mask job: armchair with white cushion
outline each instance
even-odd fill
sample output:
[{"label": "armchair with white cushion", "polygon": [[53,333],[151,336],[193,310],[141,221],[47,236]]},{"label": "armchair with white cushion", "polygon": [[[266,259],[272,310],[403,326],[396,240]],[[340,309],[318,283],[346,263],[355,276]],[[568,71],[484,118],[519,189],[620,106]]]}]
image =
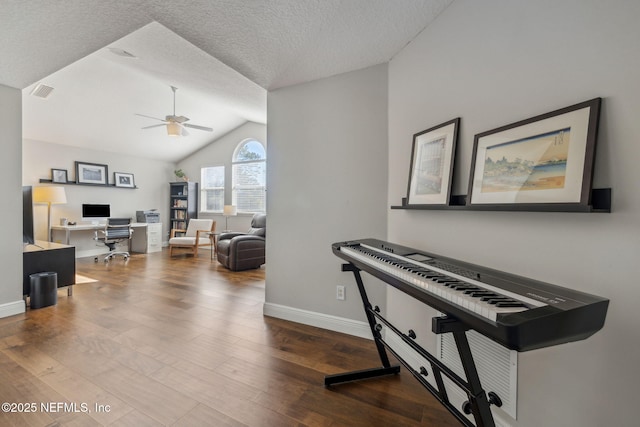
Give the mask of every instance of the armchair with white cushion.
[{"label": "armchair with white cushion", "polygon": [[215,232],[216,222],[211,219],[190,219],[188,223],[187,229],[172,229],[170,234],[169,247],[170,256],[173,256],[174,249],[179,248],[186,249],[196,257],[198,254],[198,248],[209,246],[212,250],[213,242],[213,238],[210,233]]}]

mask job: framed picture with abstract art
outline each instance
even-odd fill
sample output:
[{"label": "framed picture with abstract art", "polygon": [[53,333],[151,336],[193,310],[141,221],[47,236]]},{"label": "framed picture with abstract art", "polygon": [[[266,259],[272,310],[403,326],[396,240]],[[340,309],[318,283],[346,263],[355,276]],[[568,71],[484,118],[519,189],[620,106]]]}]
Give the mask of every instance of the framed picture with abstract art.
[{"label": "framed picture with abstract art", "polygon": [[77,184],[105,185],[108,185],[108,169],[107,165],[75,161],[76,177]]},{"label": "framed picture with abstract art", "polygon": [[523,209],[528,205],[560,204],[588,205],[590,201],[593,167],[601,98],[591,100],[482,133],[475,136],[467,205],[499,205],[503,208]]},{"label": "framed picture with abstract art", "polygon": [[455,149],[457,141],[460,119],[459,117],[413,135],[413,141],[408,188],[407,205],[448,205],[450,196],[453,164]]}]

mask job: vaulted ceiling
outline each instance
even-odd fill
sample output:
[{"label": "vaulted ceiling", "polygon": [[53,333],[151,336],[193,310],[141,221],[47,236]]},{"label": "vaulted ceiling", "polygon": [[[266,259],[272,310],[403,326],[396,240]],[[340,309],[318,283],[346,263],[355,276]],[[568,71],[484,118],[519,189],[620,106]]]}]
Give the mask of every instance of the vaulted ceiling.
[{"label": "vaulted ceiling", "polygon": [[[441,13],[453,0],[191,0],[187,1],[145,0],[67,0],[63,3],[28,0],[3,1],[0,17],[0,84],[23,89],[23,138],[110,151],[126,151],[130,154],[176,162],[247,121],[266,123],[266,91],[387,62]],[[170,138],[163,127],[141,130],[146,126],[161,123],[135,114],[161,118],[173,113],[173,96],[170,86],[177,87],[175,113],[189,117],[191,123],[213,128],[213,133],[190,128],[188,137]],[[31,96],[31,91],[38,82],[54,88],[46,99]],[[118,55],[122,50],[131,53],[135,58]]]}]

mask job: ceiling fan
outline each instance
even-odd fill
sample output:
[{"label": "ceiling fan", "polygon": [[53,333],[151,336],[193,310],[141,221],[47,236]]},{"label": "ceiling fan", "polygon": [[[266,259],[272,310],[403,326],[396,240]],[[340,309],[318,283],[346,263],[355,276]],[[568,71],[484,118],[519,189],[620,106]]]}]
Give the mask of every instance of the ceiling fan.
[{"label": "ceiling fan", "polygon": [[184,116],[176,116],[175,111],[175,96],[177,88],[173,86],[170,86],[173,92],[173,115],[168,115],[163,119],[153,117],[136,113],[136,115],[160,121],[164,123],[144,127],[141,129],[147,129],[162,126],[166,126],[168,135],[171,136],[188,136],[189,134],[185,128],[191,128],[211,132],[214,130],[208,127],[186,123],[190,119]]}]

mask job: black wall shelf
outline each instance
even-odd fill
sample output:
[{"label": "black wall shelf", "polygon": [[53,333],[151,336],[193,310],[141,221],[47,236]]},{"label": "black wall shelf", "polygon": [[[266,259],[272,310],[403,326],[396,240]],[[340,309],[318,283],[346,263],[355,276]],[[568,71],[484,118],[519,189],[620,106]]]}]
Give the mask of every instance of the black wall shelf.
[{"label": "black wall shelf", "polygon": [[467,195],[451,195],[448,205],[407,205],[407,198],[402,198],[402,204],[391,206],[391,209],[416,210],[454,210],[477,211],[516,211],[539,212],[571,212],[594,213],[611,213],[611,188],[605,188],[603,189],[591,189],[591,205],[584,205],[577,203],[536,204],[534,203],[524,204],[470,205],[466,205]]},{"label": "black wall shelf", "polygon": [[114,184],[89,184],[77,183],[76,181],[58,182],[54,182],[50,179],[40,179],[39,182],[42,183],[56,184],[65,185],[78,185],[96,187],[105,187],[123,189],[138,189],[138,186],[130,187],[121,187]]}]

